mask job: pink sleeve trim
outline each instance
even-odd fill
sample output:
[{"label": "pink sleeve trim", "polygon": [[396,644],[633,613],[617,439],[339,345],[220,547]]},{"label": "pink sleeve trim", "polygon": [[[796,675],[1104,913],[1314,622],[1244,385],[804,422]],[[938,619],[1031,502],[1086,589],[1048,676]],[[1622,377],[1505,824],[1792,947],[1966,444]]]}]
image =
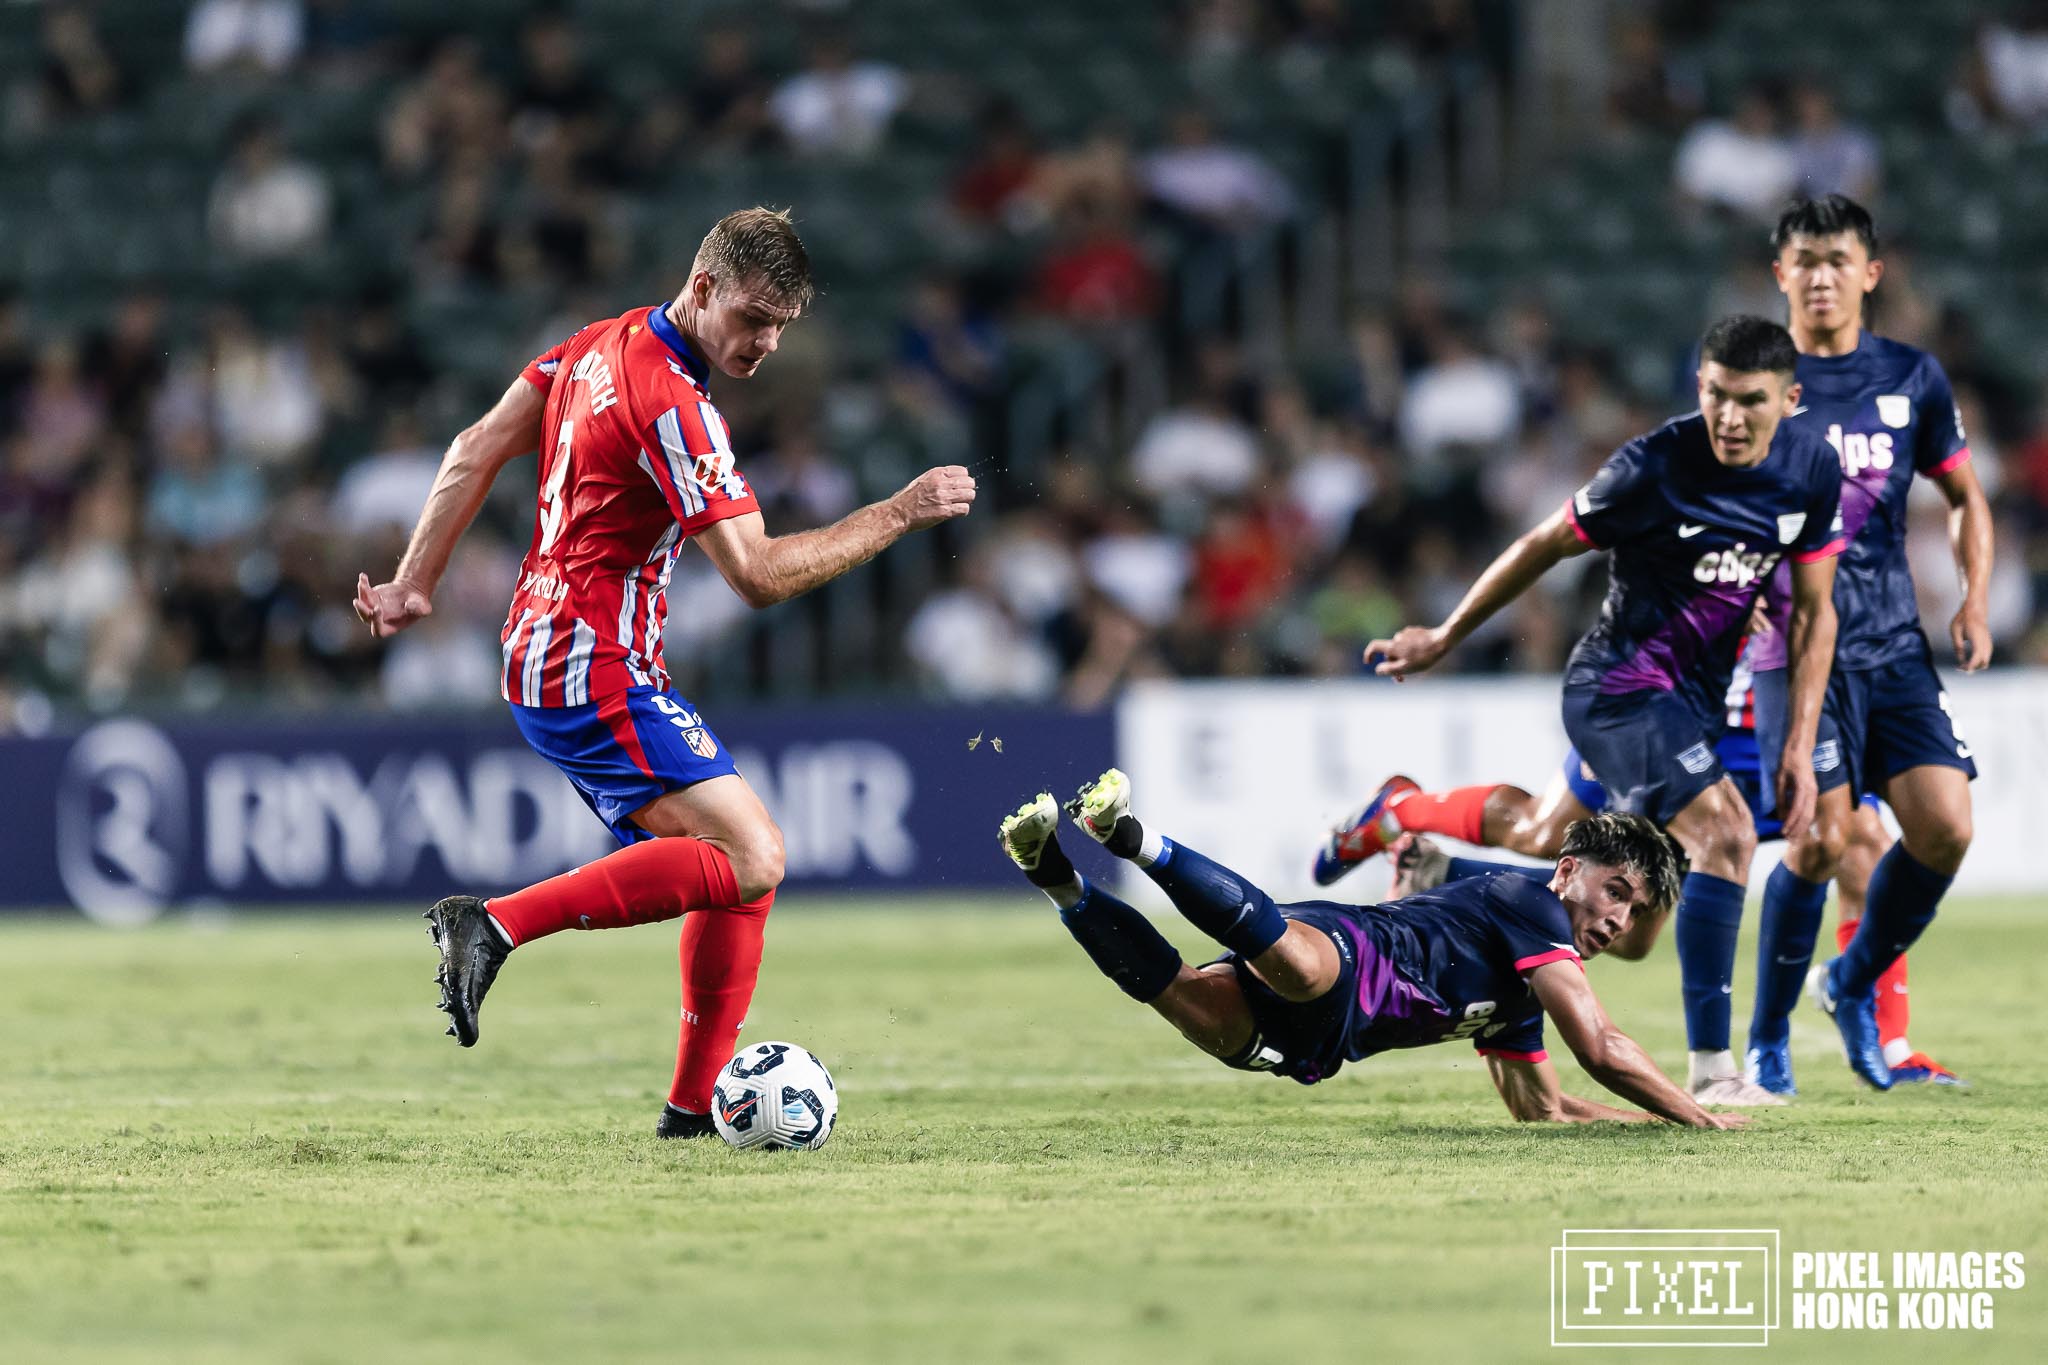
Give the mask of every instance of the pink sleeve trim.
[{"label": "pink sleeve trim", "polygon": [[1811,563],[1839,555],[1845,547],[1846,539],[1838,538],[1814,550],[1793,554],[1793,560],[1798,563]]},{"label": "pink sleeve trim", "polygon": [[1581,543],[1593,548],[1599,548],[1588,533],[1580,526],[1573,500],[1568,498],[1564,506],[1564,514],[1570,528]]},{"label": "pink sleeve trim", "polygon": [[1558,961],[1566,961],[1581,962],[1580,956],[1571,948],[1560,948],[1549,952],[1519,959],[1514,964],[1514,971],[1525,974],[1541,966]]},{"label": "pink sleeve trim", "polygon": [[1938,477],[1971,460],[1972,453],[1969,447],[1965,446],[1956,451],[1939,464],[1925,472],[1925,477]]},{"label": "pink sleeve trim", "polygon": [[1479,1047],[1475,1049],[1480,1055],[1496,1057],[1505,1060],[1528,1063],[1539,1063],[1547,1060],[1547,1050],[1538,1050],[1534,1052],[1523,1052],[1497,1048]]}]

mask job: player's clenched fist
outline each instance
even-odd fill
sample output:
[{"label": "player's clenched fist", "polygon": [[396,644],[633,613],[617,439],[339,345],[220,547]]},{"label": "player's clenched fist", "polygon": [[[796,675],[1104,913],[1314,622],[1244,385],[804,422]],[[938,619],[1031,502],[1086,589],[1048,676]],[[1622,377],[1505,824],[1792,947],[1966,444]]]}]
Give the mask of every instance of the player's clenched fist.
[{"label": "player's clenched fist", "polygon": [[964,466],[934,467],[917,477],[894,497],[913,531],[926,529],[965,514],[970,510],[976,495],[976,482]]},{"label": "player's clenched fist", "polygon": [[356,613],[370,628],[374,636],[381,639],[394,635],[414,622],[431,614],[432,606],[426,594],[407,584],[393,582],[372,586],[366,574],[360,574],[354,604]]},{"label": "player's clenched fist", "polygon": [[1373,640],[1365,651],[1365,662],[1376,665],[1375,673],[1400,679],[1411,673],[1426,671],[1448,652],[1449,643],[1440,629],[1412,626],[1401,629],[1392,639]]}]

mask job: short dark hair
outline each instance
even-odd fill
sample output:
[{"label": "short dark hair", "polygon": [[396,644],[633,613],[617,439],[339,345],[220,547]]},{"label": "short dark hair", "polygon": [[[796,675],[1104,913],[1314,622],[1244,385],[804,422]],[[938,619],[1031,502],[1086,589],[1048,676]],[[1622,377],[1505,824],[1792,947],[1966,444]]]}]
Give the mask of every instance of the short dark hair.
[{"label": "short dark hair", "polygon": [[1688,868],[1688,858],[1675,840],[1643,816],[1608,810],[1573,823],[1567,829],[1559,856],[1571,856],[1586,862],[1611,867],[1635,874],[1643,883],[1648,910],[1660,915],[1672,909],[1678,901],[1681,880]]},{"label": "short dark hair", "polygon": [[1791,375],[1795,370],[1798,352],[1788,330],[1778,323],[1752,315],[1731,315],[1716,322],[1706,331],[1701,343],[1701,360],[1716,362],[1738,372],[1772,371]]},{"label": "short dark hair", "polygon": [[1791,203],[1780,216],[1771,236],[1771,243],[1774,253],[1779,252],[1795,236],[1827,237],[1846,232],[1854,234],[1873,257],[1878,254],[1878,239],[1872,215],[1861,205],[1840,193],[1831,193],[1816,199],[1802,198]]},{"label": "short dark hair", "polygon": [[732,212],[715,225],[700,245],[691,271],[708,271],[722,283],[738,285],[762,283],[787,305],[800,309],[808,305],[814,292],[808,255],[788,211],[758,207]]}]

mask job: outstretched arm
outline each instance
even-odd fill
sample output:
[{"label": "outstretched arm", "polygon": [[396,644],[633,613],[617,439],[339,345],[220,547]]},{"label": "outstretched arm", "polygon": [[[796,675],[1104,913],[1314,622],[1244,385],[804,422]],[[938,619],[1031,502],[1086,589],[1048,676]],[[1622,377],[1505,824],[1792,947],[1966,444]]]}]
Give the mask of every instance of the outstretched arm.
[{"label": "outstretched arm", "polygon": [[501,468],[511,460],[538,448],[547,394],[522,378],[516,379],[489,412],[457,436],[446,451],[419,521],[391,582],[372,586],[367,574],[360,574],[354,609],[379,639],[390,636],[431,613],[431,598],[459,538],[475,516]]},{"label": "outstretched arm", "polygon": [[1993,553],[1993,527],[1991,511],[1972,463],[1967,461],[1933,477],[1950,505],[1949,532],[1964,599],[1949,628],[1959,667],[1966,672],[1978,671],[1989,664],[1993,648],[1988,620],[1988,592]]},{"label": "outstretched arm", "polygon": [[1641,1122],[1654,1121],[1655,1116],[1641,1111],[1622,1110],[1572,1096],[1561,1091],[1555,1069],[1547,1059],[1533,1062],[1513,1060],[1490,1054],[1486,1056],[1490,1075],[1511,1114],[1521,1122],[1591,1122],[1596,1121]]},{"label": "outstretched arm", "polygon": [[1580,963],[1561,959],[1536,968],[1527,978],[1539,1001],[1581,1066],[1606,1088],[1645,1107],[1655,1115],[1683,1125],[1711,1128],[1731,1128],[1746,1125],[1745,1116],[1711,1114],[1660,1072],[1641,1047],[1612,1024],[1587,981]]},{"label": "outstretched arm", "polygon": [[1776,781],[1777,805],[1788,838],[1804,833],[1813,820],[1817,803],[1817,783],[1812,770],[1812,754],[1837,635],[1837,618],[1831,599],[1837,560],[1831,555],[1807,562],[1793,561],[1791,568],[1793,604],[1787,642],[1789,672],[1788,688],[1790,713]]},{"label": "outstretched arm", "polygon": [[765,607],[806,593],[867,561],[904,536],[968,513],[975,498],[976,482],[963,466],[950,466],[930,469],[890,498],[856,510],[830,526],[779,537],[768,536],[760,513],[748,513],[711,524],[693,537],[724,578],[751,607]]},{"label": "outstretched arm", "polygon": [[1407,626],[1390,639],[1372,640],[1365,652],[1368,664],[1377,660],[1376,673],[1397,678],[1428,669],[1500,609],[1517,598],[1561,560],[1584,552],[1589,547],[1561,510],[1519,538],[1482,573],[1450,616],[1437,627]]}]

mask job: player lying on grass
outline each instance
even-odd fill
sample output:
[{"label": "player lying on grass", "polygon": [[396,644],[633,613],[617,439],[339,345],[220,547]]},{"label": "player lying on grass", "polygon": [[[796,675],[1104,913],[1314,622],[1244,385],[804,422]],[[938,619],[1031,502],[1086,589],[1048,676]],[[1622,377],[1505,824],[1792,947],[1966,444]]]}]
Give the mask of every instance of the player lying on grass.
[{"label": "player lying on grass", "polygon": [[[1147,829],[1130,812],[1130,782],[1114,768],[1086,787],[1067,808],[1084,832],[1145,871],[1187,919],[1230,951],[1203,967],[1189,967],[1144,916],[1106,890],[1082,880],[1056,839],[1060,807],[1044,792],[1004,820],[999,834],[1006,853],[1059,908],[1062,921],[1100,969],[1127,994],[1161,1014],[1194,1045],[1237,1070],[1268,1070],[1311,1085],[1376,1052],[1468,1039],[1486,1059],[1492,1080],[1516,1119],[1566,1122],[1666,1120],[1697,1127],[1737,1128],[1745,1119],[1711,1114],[1657,1069],[1643,1050],[1611,1023],[1586,979],[1581,960],[1601,952],[1638,915],[1667,915],[1678,895],[1683,860],[1674,843],[1642,817],[1606,812],[1572,829],[1548,885],[1513,873],[1469,880],[1380,907],[1307,902],[1282,907],[1233,872]],[[1542,1044],[1545,1013],[1587,1073],[1648,1112],[1619,1109],[1563,1093]]]},{"label": "player lying on grass", "polygon": [[[1555,860],[1569,826],[1608,807],[1607,793],[1574,748],[1540,796],[1510,784],[1485,784],[1439,792],[1423,791],[1405,775],[1388,778],[1360,814],[1332,832],[1316,861],[1315,876],[1326,885],[1383,850],[1394,867],[1389,896],[1396,899],[1458,880],[1504,870],[1536,875],[1540,868],[1449,854],[1422,830],[1539,859]],[[1908,1044],[1907,957],[1902,954],[1879,981],[1878,1022],[1883,1047],[1903,1060],[1892,1069],[1893,1084],[1967,1085],[1954,1071]],[[1889,845],[1874,795],[1864,795],[1842,864],[1852,871],[1837,882],[1840,907],[1837,943],[1846,947],[1861,917],[1864,877]],[[1754,736],[1732,728],[1717,747],[1724,767],[1752,806],[1759,843],[1781,838],[1781,826],[1761,805],[1763,786]],[[1633,961],[1648,957],[1668,917],[1639,918],[1604,951],[1606,956]],[[1759,961],[1758,1005],[1764,1007],[1774,964]],[[1753,1047],[1748,1058],[1749,1079],[1759,1079],[1759,1050]]]},{"label": "player lying on grass", "polygon": [[[1589,763],[1572,747],[1540,796],[1512,784],[1491,783],[1427,792],[1407,776],[1388,777],[1359,811],[1332,829],[1315,857],[1312,873],[1319,885],[1329,885],[1383,851],[1393,864],[1391,899],[1497,869],[1531,872],[1531,868],[1448,854],[1425,836],[1435,834],[1553,862],[1570,825],[1608,807],[1610,798]],[[1752,684],[1783,686],[1784,673],[1752,674],[1747,647],[1728,692],[1726,725],[1715,752],[1750,809],[1759,844],[1783,837],[1767,774],[1776,770],[1775,748],[1760,742],[1757,719],[1765,711]],[[1759,954],[1756,1001],[1746,1067],[1747,1079],[1791,1094],[1789,1067],[1771,1067],[1772,1048],[1757,1042],[1785,1037],[1771,1027],[1787,978],[1796,983],[1805,977],[1813,946],[1793,937]],[[1908,1043],[1907,957],[1903,953],[1879,979],[1876,1018],[1885,1055],[1900,1059],[1892,1069],[1892,1082],[1963,1086],[1960,1076]],[[1877,797],[1865,792],[1859,804],[1837,882],[1839,905],[1838,946],[1847,947],[1860,923],[1868,874],[1891,844],[1877,813]],[[1648,956],[1666,919],[1638,919],[1604,954],[1636,961]],[[1824,753],[1815,765],[1817,782],[1823,775]]]}]

